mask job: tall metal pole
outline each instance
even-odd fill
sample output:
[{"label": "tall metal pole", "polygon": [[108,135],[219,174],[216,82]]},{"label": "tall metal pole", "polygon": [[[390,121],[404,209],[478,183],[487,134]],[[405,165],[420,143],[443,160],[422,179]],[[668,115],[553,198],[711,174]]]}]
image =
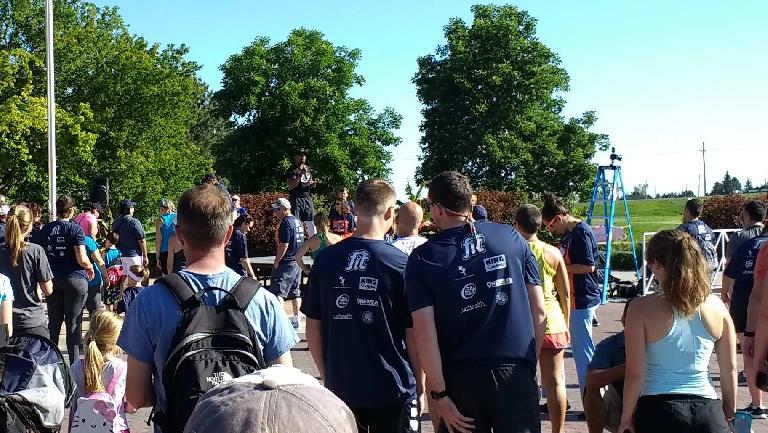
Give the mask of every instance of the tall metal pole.
[{"label": "tall metal pole", "polygon": [[49,183],[49,212],[51,221],[55,220],[56,216],[57,182],[56,165],[56,133],[55,110],[55,83],[53,29],[53,0],[46,0],[46,56],[48,109],[47,107],[48,123],[48,161]]},{"label": "tall metal pole", "polygon": [[702,148],[701,150],[703,162],[703,190],[704,188],[703,194],[705,197],[708,193],[706,177],[706,171],[705,144],[706,143],[702,142]]}]

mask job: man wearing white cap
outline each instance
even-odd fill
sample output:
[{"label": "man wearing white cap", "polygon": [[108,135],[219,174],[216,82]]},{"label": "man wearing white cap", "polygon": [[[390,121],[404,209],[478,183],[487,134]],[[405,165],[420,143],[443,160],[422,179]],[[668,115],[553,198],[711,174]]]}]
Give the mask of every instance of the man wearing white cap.
[{"label": "man wearing white cap", "polygon": [[302,276],[301,271],[295,261],[296,252],[304,241],[304,224],[291,214],[291,204],[286,198],[280,198],[272,204],[273,212],[278,220],[278,224],[275,236],[277,247],[271,278],[270,291],[283,301],[288,300],[292,301],[293,315],[290,320],[295,330],[299,328],[300,286]]}]

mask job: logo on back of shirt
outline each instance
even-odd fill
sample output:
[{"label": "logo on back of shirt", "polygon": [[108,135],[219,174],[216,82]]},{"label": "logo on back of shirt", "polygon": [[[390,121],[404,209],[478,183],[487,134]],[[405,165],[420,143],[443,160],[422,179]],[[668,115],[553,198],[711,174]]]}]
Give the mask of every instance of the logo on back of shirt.
[{"label": "logo on back of shirt", "polygon": [[491,272],[496,270],[507,269],[506,257],[502,254],[503,255],[499,255],[487,258],[483,260],[486,272]]},{"label": "logo on back of shirt", "polygon": [[474,277],[474,274],[467,274],[467,269],[463,266],[458,266],[458,271],[460,275],[458,278],[455,278],[454,281],[458,281]]},{"label": "logo on back of shirt", "polygon": [[374,314],[370,311],[364,311],[361,316],[362,322],[369,325],[373,323],[374,319]]},{"label": "logo on back of shirt", "polygon": [[360,277],[358,286],[359,290],[373,291],[377,291],[378,282],[379,280],[377,278],[365,277]]},{"label": "logo on back of shirt", "polygon": [[509,295],[505,292],[504,291],[500,291],[496,293],[495,297],[495,301],[497,305],[501,306],[506,305],[509,299]]},{"label": "logo on back of shirt", "polygon": [[497,288],[506,285],[510,285],[513,283],[513,279],[509,277],[507,278],[498,279],[496,280],[491,282],[487,282],[486,284],[488,288]]},{"label": "logo on back of shirt", "polygon": [[349,296],[345,294],[341,294],[343,295],[338,296],[335,302],[336,306],[341,309],[342,309],[346,308],[349,303]]},{"label": "logo on back of shirt", "polygon": [[345,271],[364,271],[367,269],[367,265],[370,258],[370,253],[366,250],[357,250],[348,256],[348,259]]},{"label": "logo on back of shirt", "polygon": [[486,249],[485,238],[483,234],[476,234],[464,238],[462,242],[462,259],[466,261],[467,260],[476,255],[485,253]]},{"label": "logo on back of shirt", "polygon": [[474,283],[467,283],[461,290],[461,297],[466,300],[468,300],[474,297],[477,291],[477,289]]}]

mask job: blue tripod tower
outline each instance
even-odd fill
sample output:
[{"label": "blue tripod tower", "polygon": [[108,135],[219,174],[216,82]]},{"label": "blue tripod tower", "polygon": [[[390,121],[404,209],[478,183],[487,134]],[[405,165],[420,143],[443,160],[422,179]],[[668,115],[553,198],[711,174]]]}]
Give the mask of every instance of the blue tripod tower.
[{"label": "blue tripod tower", "polygon": [[587,215],[587,224],[591,226],[595,205],[600,199],[602,202],[603,218],[606,234],[606,257],[603,272],[602,303],[605,303],[607,299],[611,266],[611,259],[615,210],[617,197],[620,194],[623,201],[625,218],[631,246],[635,270],[637,278],[641,278],[631,221],[624,185],[621,173],[621,167],[615,163],[623,158],[616,154],[614,147],[610,156],[611,164],[607,166],[599,166],[594,183],[593,191]]}]

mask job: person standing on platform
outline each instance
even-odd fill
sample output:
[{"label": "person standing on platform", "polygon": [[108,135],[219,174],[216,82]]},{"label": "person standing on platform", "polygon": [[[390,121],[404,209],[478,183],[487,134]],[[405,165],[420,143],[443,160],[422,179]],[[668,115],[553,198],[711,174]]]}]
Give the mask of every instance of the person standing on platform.
[{"label": "person standing on platform", "polygon": [[306,150],[302,149],[294,156],[294,160],[292,166],[286,171],[286,178],[289,189],[289,199],[293,215],[301,221],[306,228],[306,232],[309,237],[313,236],[316,232],[313,221],[315,212],[313,202],[311,196],[311,188],[317,184],[317,180],[313,179],[311,169],[306,163],[307,159]]},{"label": "person standing on platform", "polygon": [[275,237],[277,248],[271,278],[270,291],[282,301],[288,300],[292,302],[293,314],[290,321],[295,329],[299,329],[299,312],[301,301],[300,287],[302,276],[302,272],[295,260],[295,254],[303,243],[305,238],[303,224],[291,213],[292,205],[286,198],[280,198],[271,206],[278,221]]},{"label": "person standing on platform", "polygon": [[445,171],[431,180],[428,193],[430,216],[442,231],[411,253],[405,273],[406,292],[412,317],[419,362],[425,371],[428,391],[442,420],[441,432],[540,432],[539,395],[536,382],[537,357],[545,336],[545,320],[544,301],[537,263],[525,239],[510,226],[489,222],[474,223],[471,219],[471,187],[467,177],[455,171]]}]

